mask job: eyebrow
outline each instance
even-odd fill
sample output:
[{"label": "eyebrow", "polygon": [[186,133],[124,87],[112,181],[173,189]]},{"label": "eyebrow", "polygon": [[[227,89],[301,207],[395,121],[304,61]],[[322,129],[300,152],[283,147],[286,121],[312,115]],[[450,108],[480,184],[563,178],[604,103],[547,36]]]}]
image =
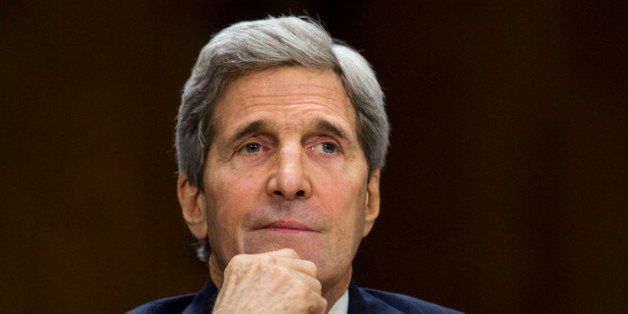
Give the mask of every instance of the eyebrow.
[{"label": "eyebrow", "polygon": [[320,130],[331,133],[343,139],[349,139],[345,131],[340,127],[326,120],[321,119],[317,119],[315,123],[314,124],[314,129]]},{"label": "eyebrow", "polygon": [[256,120],[238,129],[235,133],[235,135],[229,138],[228,143],[234,143],[250,135],[251,134],[260,132],[268,129],[270,122],[266,120]]},{"label": "eyebrow", "polygon": [[[250,136],[251,134],[263,132],[269,132],[271,126],[277,124],[271,121],[262,119],[263,120],[256,120],[236,130],[235,134],[228,139],[226,143],[235,143],[246,137]],[[311,125],[310,129],[315,130],[321,131],[333,134],[345,140],[350,140],[347,134],[342,128],[331,122],[323,119],[316,119]]]}]

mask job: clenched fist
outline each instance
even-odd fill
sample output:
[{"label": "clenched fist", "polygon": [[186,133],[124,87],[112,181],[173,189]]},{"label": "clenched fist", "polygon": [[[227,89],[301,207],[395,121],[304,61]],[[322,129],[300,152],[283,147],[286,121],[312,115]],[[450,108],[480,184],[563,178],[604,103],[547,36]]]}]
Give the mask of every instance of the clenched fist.
[{"label": "clenched fist", "polygon": [[316,278],[316,267],[314,263],[301,259],[293,249],[282,249],[277,251],[258,254],[243,254],[234,256],[225,269],[223,282],[214,307],[213,313],[325,313],[328,304],[321,294],[321,284]]}]

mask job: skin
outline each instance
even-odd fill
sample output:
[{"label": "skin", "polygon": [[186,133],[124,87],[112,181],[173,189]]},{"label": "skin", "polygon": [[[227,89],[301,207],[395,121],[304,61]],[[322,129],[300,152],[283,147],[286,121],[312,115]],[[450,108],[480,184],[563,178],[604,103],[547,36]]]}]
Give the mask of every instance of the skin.
[{"label": "skin", "polygon": [[369,179],[366,159],[357,137],[354,110],[336,73],[297,66],[290,66],[255,72],[234,80],[227,87],[215,110],[216,133],[208,153],[204,177],[204,192],[189,183],[185,174],[179,175],[178,194],[184,217],[192,233],[199,239],[208,238],[212,248],[209,264],[211,279],[220,290],[214,310],[228,312],[320,313],[329,309],[348,288],[352,272],[352,261],[362,238],[369,233],[379,213],[379,170],[375,170]]}]

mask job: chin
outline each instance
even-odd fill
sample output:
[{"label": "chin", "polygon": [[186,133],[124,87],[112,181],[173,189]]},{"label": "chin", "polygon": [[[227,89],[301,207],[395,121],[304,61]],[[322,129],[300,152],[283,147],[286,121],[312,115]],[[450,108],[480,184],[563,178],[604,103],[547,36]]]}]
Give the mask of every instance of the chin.
[{"label": "chin", "polygon": [[300,258],[308,260],[314,255],[314,252],[319,252],[318,256],[322,252],[326,252],[328,248],[326,248],[324,238],[322,234],[314,232],[286,232],[282,231],[265,230],[253,232],[245,236],[244,243],[244,249],[246,254],[254,254],[268,252],[286,248],[290,248],[296,251]]}]

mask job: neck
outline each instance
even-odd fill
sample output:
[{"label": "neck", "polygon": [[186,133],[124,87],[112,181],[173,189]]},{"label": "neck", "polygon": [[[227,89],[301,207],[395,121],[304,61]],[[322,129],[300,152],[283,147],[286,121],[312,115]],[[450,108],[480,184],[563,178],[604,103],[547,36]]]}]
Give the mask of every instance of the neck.
[{"label": "neck", "polygon": [[221,288],[223,283],[224,277],[224,269],[223,269],[217,264],[216,259],[213,255],[210,255],[209,262],[208,261],[209,267],[209,269],[210,277],[212,281],[219,291]]},{"label": "neck", "polygon": [[346,274],[337,280],[327,284],[323,283],[322,295],[327,301],[327,308],[326,312],[328,312],[333,306],[342,296],[348,288],[351,280],[352,272],[352,268],[350,267]]}]

